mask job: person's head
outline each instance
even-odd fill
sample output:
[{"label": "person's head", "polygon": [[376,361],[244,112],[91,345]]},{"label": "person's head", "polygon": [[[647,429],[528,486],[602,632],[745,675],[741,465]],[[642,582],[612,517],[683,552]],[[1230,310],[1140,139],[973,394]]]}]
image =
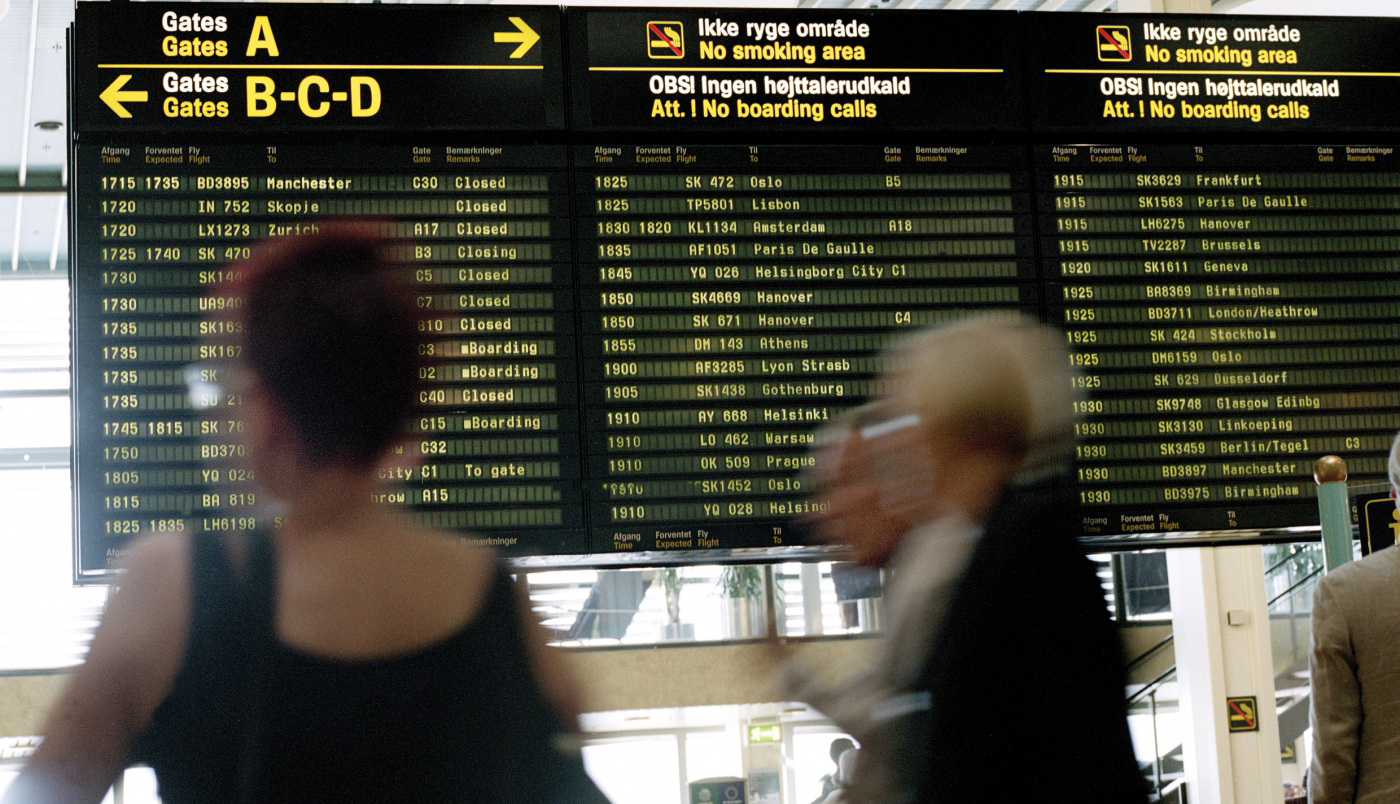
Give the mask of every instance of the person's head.
[{"label": "person's head", "polygon": [[918,332],[896,341],[885,353],[886,368],[881,380],[882,391],[867,419],[876,421],[861,428],[880,487],[882,503],[889,515],[918,523],[958,510],[979,522],[1008,480],[1020,473],[1051,467],[1062,461],[1074,438],[1075,402],[1079,397],[1063,335],[1022,315],[986,314]]},{"label": "person's head", "polygon": [[859,432],[863,407],[846,412],[818,431],[813,452],[813,464],[804,475],[804,486],[814,510],[808,515],[824,542],[850,547],[855,562],[867,565],[881,565],[907,528],[909,523],[889,516],[881,506],[880,491],[868,460],[864,441]]},{"label": "person's head", "polygon": [[841,737],[832,741],[829,750],[829,755],[832,761],[839,764],[840,757],[847,751],[855,748],[853,740],[845,737]]},{"label": "person's head", "polygon": [[419,384],[419,311],[401,273],[389,259],[388,246],[368,223],[321,222],[317,233],[266,241],[244,262],[230,268],[240,278],[219,293],[234,297],[236,341],[241,350],[232,368],[243,376],[246,405],[268,404],[272,437],[293,447],[300,461],[310,467],[338,466],[357,469],[370,469],[402,433],[403,423],[415,403]]}]

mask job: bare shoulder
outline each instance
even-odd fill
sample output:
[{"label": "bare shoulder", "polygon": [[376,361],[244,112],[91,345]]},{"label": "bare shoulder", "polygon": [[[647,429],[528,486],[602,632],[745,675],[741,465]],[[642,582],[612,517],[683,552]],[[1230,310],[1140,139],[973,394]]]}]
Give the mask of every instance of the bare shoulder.
[{"label": "bare shoulder", "polygon": [[75,671],[49,715],[44,740],[26,768],[26,774],[71,791],[75,799],[97,801],[124,764],[132,742],[145,730],[156,707],[167,695],[181,661],[188,630],[189,537],[182,533],[163,533],[140,538],[128,552],[120,584],[111,597],[84,664]]},{"label": "bare shoulder", "polygon": [[168,582],[174,573],[188,579],[192,537],[187,532],[147,533],[135,540],[125,554],[122,561],[123,572],[118,585],[120,589],[138,588],[150,581],[162,579]]},{"label": "bare shoulder", "polygon": [[149,696],[157,696],[154,701],[144,701],[152,710],[163,696],[177,669],[185,645],[190,610],[191,536],[182,532],[147,534],[134,543],[124,559],[124,568],[93,643],[88,663],[111,664],[108,670],[141,673],[147,681],[141,687],[154,687],[143,691]]},{"label": "bare shoulder", "polygon": [[447,571],[464,579],[473,581],[490,579],[498,560],[493,550],[472,544],[458,535],[441,531],[424,529],[416,533],[424,547],[424,556],[426,560],[437,562]]},{"label": "bare shoulder", "polygon": [[421,529],[413,533],[415,559],[412,571],[424,593],[454,612],[454,617],[463,620],[473,617],[484,601],[494,580],[497,563],[496,554],[489,549],[470,544],[458,535],[434,530]]}]

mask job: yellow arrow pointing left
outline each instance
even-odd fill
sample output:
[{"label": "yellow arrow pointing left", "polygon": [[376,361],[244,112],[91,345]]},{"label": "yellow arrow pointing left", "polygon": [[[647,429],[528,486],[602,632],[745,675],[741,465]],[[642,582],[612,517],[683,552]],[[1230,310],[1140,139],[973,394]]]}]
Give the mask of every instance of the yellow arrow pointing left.
[{"label": "yellow arrow pointing left", "polygon": [[500,42],[516,42],[520,45],[508,56],[513,59],[521,58],[540,38],[539,34],[520,18],[512,16],[507,19],[517,28],[519,32],[495,32],[493,41]]},{"label": "yellow arrow pointing left", "polygon": [[146,90],[129,90],[125,91],[121,89],[133,77],[129,74],[121,74],[98,96],[121,118],[131,118],[132,114],[121,104],[125,102],[146,102],[149,98]]}]

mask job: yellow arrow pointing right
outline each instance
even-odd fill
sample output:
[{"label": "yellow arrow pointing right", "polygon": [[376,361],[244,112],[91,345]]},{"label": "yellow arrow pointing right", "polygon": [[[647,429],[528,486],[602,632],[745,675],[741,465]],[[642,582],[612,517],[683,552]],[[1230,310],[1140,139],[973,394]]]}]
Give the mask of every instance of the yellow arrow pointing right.
[{"label": "yellow arrow pointing right", "polygon": [[132,114],[121,104],[124,102],[146,102],[148,98],[148,92],[141,90],[124,90],[120,89],[133,77],[129,74],[121,74],[98,97],[105,103],[121,118],[131,118]]},{"label": "yellow arrow pointing right", "polygon": [[506,43],[515,42],[520,44],[508,57],[514,59],[521,58],[540,38],[539,34],[519,17],[512,16],[507,19],[517,28],[519,32],[495,32],[493,41]]}]

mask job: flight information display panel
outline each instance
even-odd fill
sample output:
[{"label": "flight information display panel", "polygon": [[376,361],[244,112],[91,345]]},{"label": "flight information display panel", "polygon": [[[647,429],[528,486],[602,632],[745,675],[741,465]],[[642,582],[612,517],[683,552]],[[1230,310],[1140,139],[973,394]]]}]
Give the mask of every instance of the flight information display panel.
[{"label": "flight information display panel", "polygon": [[[260,237],[316,231],[324,218],[360,215],[379,222],[418,291],[417,305],[433,314],[423,335],[425,389],[404,444],[405,466],[385,470],[383,501],[413,509],[413,517],[433,526],[473,533],[508,552],[536,554],[585,552],[572,271],[565,149],[561,146],[144,145],[130,142],[77,147],[77,247],[73,279],[74,319],[75,461],[82,566],[98,573],[113,565],[130,536],[145,530],[223,531],[259,525],[256,481],[239,440],[238,397],[203,390],[220,382],[220,362],[237,357],[223,323],[210,317],[235,301],[218,292]],[[193,404],[214,405],[200,414]]]},{"label": "flight information display panel", "polygon": [[659,552],[804,545],[799,519],[811,510],[801,478],[814,430],[875,392],[876,354],[896,334],[982,310],[1028,311],[1064,331],[1086,392],[1073,484],[1087,536],[1314,524],[1312,461],[1329,452],[1347,457],[1355,481],[1381,480],[1400,393],[1397,189],[1394,21],[1286,18],[718,9],[431,7],[80,3],[73,32],[72,270],[78,578],[100,579],[140,530],[218,530],[254,524],[260,502],[228,430],[238,417],[197,416],[184,389],[218,383],[217,286],[259,237],[310,230],[328,216],[371,216],[393,237],[433,322],[424,335],[430,385],[406,440],[404,468],[386,470],[384,499],[433,525],[472,534],[517,555]]},{"label": "flight information display panel", "polygon": [[1036,193],[1047,277],[1048,319],[1064,328],[1091,397],[1085,406],[1076,467],[1085,534],[1284,527],[1316,520],[1313,463],[1325,453],[1346,457],[1353,482],[1384,482],[1387,450],[1400,422],[1400,254],[1400,162],[1390,146],[1036,146]]},{"label": "flight information display panel", "polygon": [[574,186],[580,281],[579,312],[591,521],[595,552],[791,545],[789,521],[810,511],[799,471],[810,464],[813,432],[872,393],[878,351],[893,335],[985,309],[1036,310],[1028,184],[1021,149],[903,144],[876,146],[747,146],[599,145],[575,147]]}]

